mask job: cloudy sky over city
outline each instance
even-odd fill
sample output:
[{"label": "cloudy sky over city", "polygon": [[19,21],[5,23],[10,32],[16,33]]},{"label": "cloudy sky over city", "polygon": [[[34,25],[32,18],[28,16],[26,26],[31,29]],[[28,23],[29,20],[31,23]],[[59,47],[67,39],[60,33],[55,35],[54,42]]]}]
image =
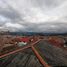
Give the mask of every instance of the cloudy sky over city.
[{"label": "cloudy sky over city", "polygon": [[17,31],[22,31],[26,32],[24,31],[31,32],[53,32],[51,33],[55,32],[53,33],[57,32],[55,33],[61,32],[59,33],[67,32],[67,0],[0,0],[0,31],[7,31],[5,30],[14,31],[12,32]]}]

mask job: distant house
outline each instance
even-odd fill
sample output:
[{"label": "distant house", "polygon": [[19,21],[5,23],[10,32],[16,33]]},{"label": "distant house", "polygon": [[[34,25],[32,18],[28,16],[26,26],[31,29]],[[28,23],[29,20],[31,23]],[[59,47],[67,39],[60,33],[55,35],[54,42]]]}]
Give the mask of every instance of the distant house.
[{"label": "distant house", "polygon": [[28,43],[30,38],[28,37],[22,37],[21,39],[20,37],[20,42],[24,42]]},{"label": "distant house", "polygon": [[63,39],[62,39],[58,37],[50,37],[49,40],[50,43],[55,46],[59,47],[63,47],[64,43],[63,44]]},{"label": "distant house", "polygon": [[18,46],[23,46],[28,44],[29,42],[29,37],[21,37],[19,38],[20,42],[19,41]]}]

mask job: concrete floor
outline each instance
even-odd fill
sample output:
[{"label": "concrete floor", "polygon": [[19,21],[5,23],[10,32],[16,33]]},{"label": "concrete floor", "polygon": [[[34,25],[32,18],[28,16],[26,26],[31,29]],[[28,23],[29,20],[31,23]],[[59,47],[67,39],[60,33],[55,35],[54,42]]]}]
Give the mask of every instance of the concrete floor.
[{"label": "concrete floor", "polygon": [[67,66],[67,51],[66,51],[63,49],[52,45],[46,41],[44,40],[41,41],[34,47],[37,48],[38,52],[40,52],[43,58],[45,58],[46,62],[51,65],[54,66]]},{"label": "concrete floor", "polygon": [[[34,54],[31,49],[26,49],[24,52],[19,52],[18,54],[12,56],[4,59],[5,59],[0,67],[43,67]],[[12,60],[10,61],[10,60]],[[12,57],[13,57],[13,58]],[[12,58],[12,59],[11,59]],[[9,61],[9,62],[8,61]],[[7,63],[6,63],[7,62]]]},{"label": "concrete floor", "polygon": [[[66,51],[63,49],[52,45],[46,41],[44,40],[41,41],[35,45],[35,48],[37,48],[39,53],[39,50],[43,58],[44,56],[45,60],[49,65],[54,66],[67,66],[67,51]],[[30,48],[28,49],[27,49],[22,52],[20,52],[14,55],[8,56],[10,57],[5,57],[3,61],[0,61],[0,67],[43,67],[40,62],[39,62],[37,58],[34,54]]]}]

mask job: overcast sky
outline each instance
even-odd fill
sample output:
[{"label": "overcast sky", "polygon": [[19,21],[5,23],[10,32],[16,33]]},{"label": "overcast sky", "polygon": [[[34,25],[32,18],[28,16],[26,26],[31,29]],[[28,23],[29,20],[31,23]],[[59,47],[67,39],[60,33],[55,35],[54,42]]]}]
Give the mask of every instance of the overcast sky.
[{"label": "overcast sky", "polygon": [[35,32],[56,32],[60,33],[67,32],[67,0],[0,0],[0,31],[4,30],[3,31],[7,30],[12,31],[20,31]]}]

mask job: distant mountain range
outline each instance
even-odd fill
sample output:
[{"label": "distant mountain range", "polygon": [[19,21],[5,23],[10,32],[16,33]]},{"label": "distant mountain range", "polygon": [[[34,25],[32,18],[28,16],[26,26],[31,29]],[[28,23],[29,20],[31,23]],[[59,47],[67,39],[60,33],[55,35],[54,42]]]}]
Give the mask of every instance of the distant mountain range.
[{"label": "distant mountain range", "polygon": [[14,35],[18,35],[23,36],[21,35],[25,36],[28,35],[26,36],[35,35],[43,35],[41,36],[48,35],[67,35],[67,33],[50,33],[38,32],[9,32],[9,34]]},{"label": "distant mountain range", "polygon": [[15,35],[24,36],[37,35],[43,35],[41,36],[48,35],[67,35],[67,33],[51,33],[53,32],[49,33],[39,32],[8,32],[10,31],[5,32],[1,31],[3,32],[0,32],[0,34],[4,34],[9,35],[7,34],[11,35]]}]

